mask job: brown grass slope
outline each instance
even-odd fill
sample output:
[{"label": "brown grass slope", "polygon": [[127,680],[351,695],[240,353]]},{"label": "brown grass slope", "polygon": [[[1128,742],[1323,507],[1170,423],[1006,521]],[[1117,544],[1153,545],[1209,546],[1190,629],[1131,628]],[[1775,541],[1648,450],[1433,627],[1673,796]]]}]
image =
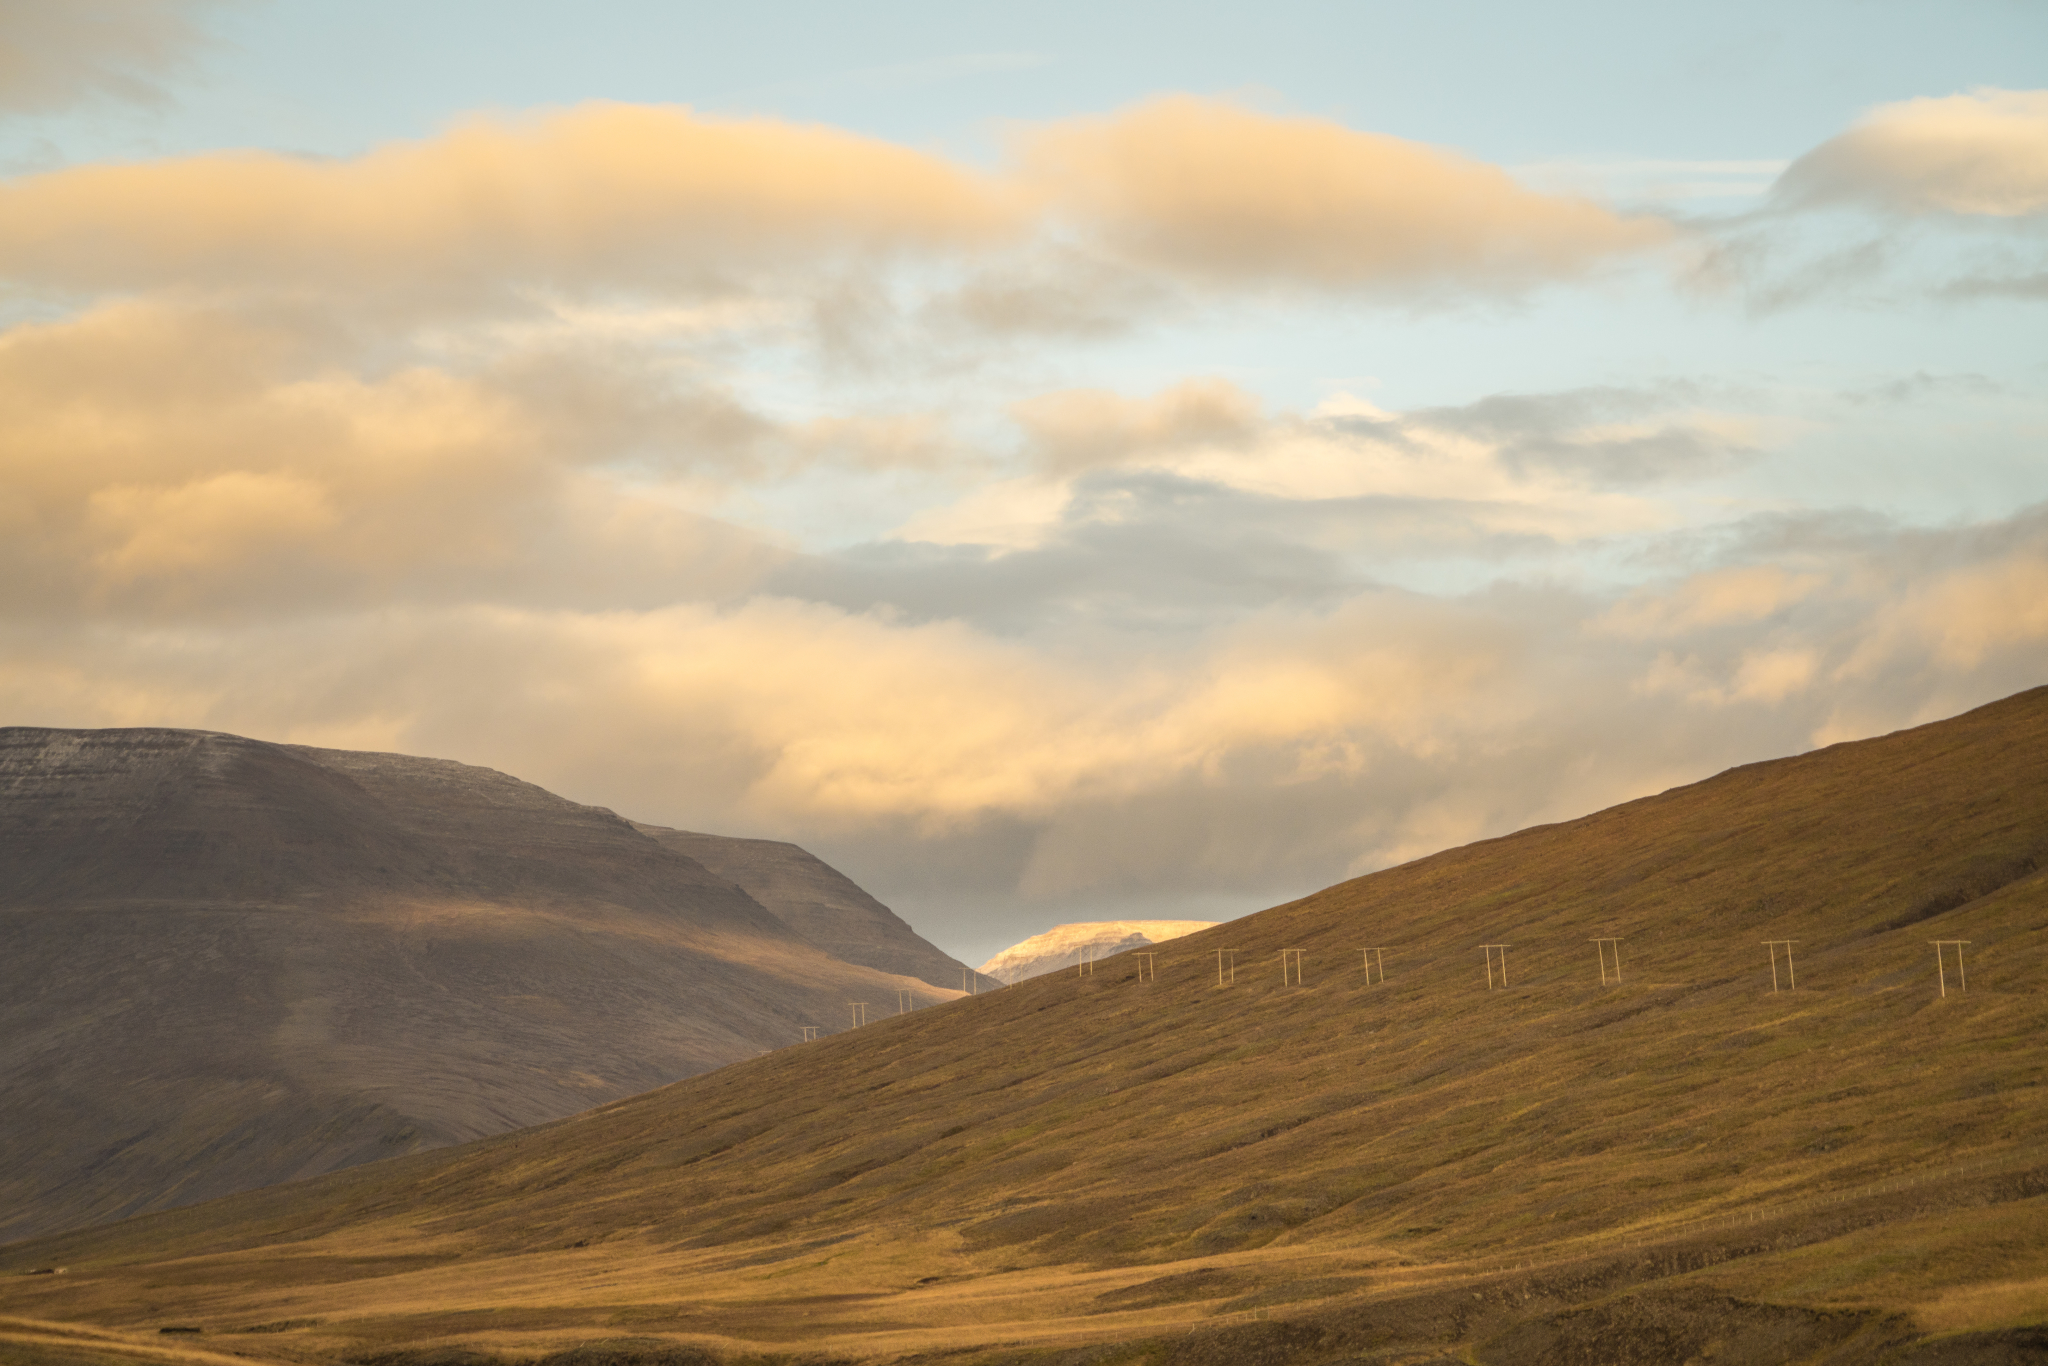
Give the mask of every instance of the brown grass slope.
[{"label": "brown grass slope", "polygon": [[81,1226],[554,1119],[799,1039],[802,1023],[841,1024],[848,998],[889,1003],[921,982],[832,959],[732,885],[616,817],[487,769],[407,756],[306,749],[194,731],[0,728],[0,1239]]},{"label": "brown grass slope", "polygon": [[[1996,1362],[2041,1360],[2048,1332],[2048,1120],[2042,1109],[2048,961],[2048,688],[1924,728],[1744,769],[1587,817],[1422,859],[1163,947],[1154,983],[1127,957],[788,1049],[534,1130],[0,1251],[1,1336],[24,1361],[138,1360],[190,1326],[192,1347],[278,1362],[849,1360],[1112,1362]],[[1968,990],[1939,995],[1930,939],[1967,939]],[[1772,992],[1762,939],[1795,939],[1798,989]],[[1624,981],[1600,986],[1590,937],[1620,936]],[[1510,987],[1488,991],[1479,945],[1509,942]],[[1389,945],[1383,984],[1357,967],[1362,945]],[[1279,954],[1305,953],[1306,985],[1282,986]],[[1217,986],[1215,949],[1237,951],[1236,983]]]}]

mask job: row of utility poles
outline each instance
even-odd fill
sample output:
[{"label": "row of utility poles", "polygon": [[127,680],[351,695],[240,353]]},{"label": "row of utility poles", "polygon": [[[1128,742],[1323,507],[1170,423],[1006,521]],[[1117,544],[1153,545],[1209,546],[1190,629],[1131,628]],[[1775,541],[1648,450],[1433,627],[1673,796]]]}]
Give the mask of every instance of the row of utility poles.
[{"label": "row of utility poles", "polygon": [[[1794,940],[1760,941],[1769,954],[1774,994],[1780,990],[1779,964],[1782,957],[1784,989],[1797,990],[1793,960]],[[1620,937],[1602,937],[1588,940],[1595,945],[1602,986],[1621,983]],[[1946,966],[1949,949],[1954,950],[1960,992],[1967,989],[1962,950],[1971,940],[1936,940],[1938,980],[1941,998],[1946,998]],[[1507,952],[1512,944],[1483,944],[1488,991],[1508,986]],[[1305,949],[1291,948],[1280,950],[1283,985],[1304,985]],[[1385,983],[1384,945],[1361,949],[1367,984]],[[1217,986],[1234,985],[1237,949],[1212,950],[1217,966]],[[1133,956],[1138,962],[1138,982],[1157,982],[1156,951],[1137,951]],[[1100,949],[1085,947],[1077,951],[1077,976],[1093,976]],[[867,1025],[868,1002],[849,1002],[852,1028]],[[897,991],[897,1014],[916,1008],[912,991]],[[803,1038],[807,1042],[819,1037],[822,1027],[804,1025]],[[975,985],[968,969],[963,969],[963,992]]]}]

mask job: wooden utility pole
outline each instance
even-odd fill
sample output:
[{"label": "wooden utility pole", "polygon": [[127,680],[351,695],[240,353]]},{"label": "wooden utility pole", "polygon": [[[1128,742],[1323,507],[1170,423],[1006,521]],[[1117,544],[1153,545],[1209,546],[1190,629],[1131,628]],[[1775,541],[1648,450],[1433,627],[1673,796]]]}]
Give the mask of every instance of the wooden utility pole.
[{"label": "wooden utility pole", "polygon": [[1362,949],[1363,962],[1366,972],[1368,986],[1373,985],[1375,961],[1377,959],[1378,979],[1383,984],[1385,980],[1384,967],[1384,948],[1380,947]]},{"label": "wooden utility pole", "polygon": [[813,1041],[818,1037],[821,1031],[819,1026],[806,1025],[801,1027],[804,1042]]},{"label": "wooden utility pole", "polygon": [[852,1016],[852,1027],[861,1027],[867,1023],[866,1013],[868,1002],[848,1002]]},{"label": "wooden utility pole", "polygon": [[1234,983],[1234,949],[1220,949],[1214,951],[1218,964],[1218,987]]},{"label": "wooden utility pole", "polygon": [[1508,984],[1506,950],[1513,946],[1509,944],[1488,944],[1482,946],[1486,961],[1489,990],[1495,989],[1494,966],[1497,954],[1499,966],[1499,986],[1504,988]]},{"label": "wooden utility pole", "polygon": [[1793,971],[1792,946],[1798,941],[1784,940],[1762,941],[1770,951],[1774,994],[1778,991],[1777,957],[1779,948],[1783,947],[1787,978],[1787,989],[1796,991],[1796,976]]},{"label": "wooden utility pole", "polygon": [[1152,981],[1156,982],[1156,952],[1135,952],[1134,956],[1138,963],[1138,975],[1137,980],[1141,982]]},{"label": "wooden utility pole", "polygon": [[1298,986],[1303,985],[1302,970],[1304,950],[1297,949],[1283,949],[1281,953],[1283,973],[1283,985],[1293,984]]},{"label": "wooden utility pole", "polygon": [[1613,980],[1617,985],[1621,980],[1621,973],[1618,947],[1620,938],[1597,938],[1589,941],[1595,943],[1600,962],[1601,982],[1603,986],[1608,984],[1608,956],[1611,951],[1613,962]]},{"label": "wooden utility pole", "polygon": [[1966,978],[1964,974],[1962,948],[1972,941],[1948,940],[1930,941],[1937,949],[1937,963],[1941,994],[1945,1000],[1945,948],[1953,945],[1956,949],[1959,978],[1959,992],[1966,991]]}]

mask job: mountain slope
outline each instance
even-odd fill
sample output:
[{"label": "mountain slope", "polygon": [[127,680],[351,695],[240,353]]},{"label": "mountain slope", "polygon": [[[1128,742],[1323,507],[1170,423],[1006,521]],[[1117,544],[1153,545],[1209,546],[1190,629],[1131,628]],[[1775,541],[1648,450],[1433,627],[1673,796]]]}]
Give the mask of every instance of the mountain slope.
[{"label": "mountain slope", "polygon": [[801,1025],[844,1026],[849,999],[892,1007],[901,988],[944,997],[921,982],[832,959],[726,881],[599,808],[582,807],[500,773],[444,761],[308,749],[192,731],[60,731],[0,729],[0,1153],[0,1238],[105,1220],[552,1119],[801,1039]]},{"label": "mountain slope", "polygon": [[[588,1344],[575,1362],[644,1359],[657,1350],[1002,1361],[1087,1347],[1101,1359],[1156,1361],[1987,1362],[2037,1359],[2048,1299],[2048,1123],[2042,1107],[2048,1003],[2048,689],[1928,727],[1744,769],[1581,819],[1445,852],[1171,943],[1150,982],[1124,957],[1085,977],[1052,976],[749,1061],[541,1128],[0,1251],[0,1272],[67,1266],[66,1276],[0,1276],[14,1341],[59,1362],[49,1325],[90,1326],[94,1351],[127,1360],[162,1325],[201,1327],[246,1359],[404,1361],[412,1350],[525,1359]],[[1936,978],[1932,939],[1967,939],[1968,992]],[[1795,940],[1798,989],[1773,991],[1763,940]],[[1600,982],[1594,937],[1620,939],[1622,982]],[[1512,985],[1488,987],[1483,946],[1506,943]],[[1305,985],[1283,985],[1282,952],[1305,955]],[[1216,949],[1236,951],[1236,981],[1217,985]],[[1387,946],[1385,981],[1359,966],[1372,945]]]},{"label": "mountain slope", "polygon": [[[894,974],[915,977],[933,986],[958,990],[966,986],[965,965],[930,944],[890,910],[846,876],[793,843],[711,835],[634,822],[634,829],[663,845],[697,861],[719,877],[739,887],[788,926],[836,958]],[[982,990],[998,985],[986,977],[978,983]]]}]

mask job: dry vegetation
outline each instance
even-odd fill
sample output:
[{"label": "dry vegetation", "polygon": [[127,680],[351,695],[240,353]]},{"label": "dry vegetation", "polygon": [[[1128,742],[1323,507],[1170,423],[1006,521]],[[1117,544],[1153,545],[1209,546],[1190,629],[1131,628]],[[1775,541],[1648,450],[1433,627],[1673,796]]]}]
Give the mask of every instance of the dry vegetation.
[{"label": "dry vegetation", "polygon": [[[822,1359],[968,1361],[1994,1362],[2041,1359],[2048,1338],[2048,1126],[2042,1111],[2048,958],[2048,688],[1928,728],[1745,769],[1577,821],[1447,852],[1164,946],[1154,983],[1128,957],[785,1050],[541,1128],[0,1251],[0,1351],[21,1362],[338,1361]],[[1937,994],[1933,938],[1968,939],[1969,991]],[[1798,990],[1773,993],[1761,939],[1797,939]],[[1592,936],[1620,935],[1624,982],[1600,986]],[[1488,992],[1479,944],[1508,941],[1512,986]],[[1367,985],[1357,949],[1388,944],[1386,983]],[[1281,986],[1280,950],[1306,950],[1306,986]],[[1215,948],[1238,950],[1236,984],[1216,986]]]}]

